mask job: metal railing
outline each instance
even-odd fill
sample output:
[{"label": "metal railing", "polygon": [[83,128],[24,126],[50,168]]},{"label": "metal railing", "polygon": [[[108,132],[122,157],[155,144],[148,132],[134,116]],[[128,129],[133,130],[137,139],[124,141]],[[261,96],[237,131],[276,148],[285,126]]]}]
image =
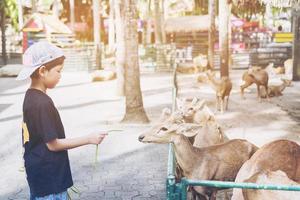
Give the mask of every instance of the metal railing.
[{"label": "metal railing", "polygon": [[224,181],[199,180],[195,180],[184,178],[181,179],[179,183],[176,183],[175,178],[175,161],[173,145],[171,144],[170,143],[169,148],[168,164],[167,189],[167,199],[170,200],[185,200],[187,197],[187,187],[190,186],[203,186],[221,188],[233,188],[250,189],[269,190],[273,190],[296,191],[300,191],[300,186],[290,185],[265,184],[245,183],[240,183]]}]

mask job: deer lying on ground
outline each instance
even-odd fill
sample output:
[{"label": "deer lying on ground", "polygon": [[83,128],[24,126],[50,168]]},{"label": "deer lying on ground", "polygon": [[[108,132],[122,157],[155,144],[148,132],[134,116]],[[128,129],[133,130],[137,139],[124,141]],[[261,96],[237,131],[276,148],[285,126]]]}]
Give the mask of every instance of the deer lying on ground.
[{"label": "deer lying on ground", "polygon": [[228,109],[228,105],[229,97],[232,87],[232,83],[229,77],[221,77],[221,79],[220,80],[216,80],[215,77],[215,73],[208,71],[206,74],[208,78],[208,83],[212,86],[216,93],[216,109],[221,111],[221,113]]},{"label": "deer lying on ground", "polygon": [[[257,85],[257,92],[259,101],[261,101],[260,86],[263,86],[265,89],[265,91],[268,91],[268,81],[269,79],[268,74],[265,70],[261,69],[249,69],[248,71],[243,74],[242,79],[244,83],[244,84],[240,86],[241,92],[241,96],[244,100],[244,89],[248,87],[254,83]],[[268,96],[267,94],[267,99],[269,99]]]},{"label": "deer lying on ground", "polygon": [[[292,141],[284,140],[278,140],[267,144],[260,148],[251,158],[251,159],[244,163],[237,175],[235,182],[243,182],[248,179],[252,176],[259,172],[264,171],[273,171],[280,170],[286,173],[289,178],[294,181],[299,182],[300,180],[300,146],[296,143]],[[241,189],[234,188],[233,193],[232,200],[244,200]]]},{"label": "deer lying on ground", "polygon": [[[162,144],[169,143],[173,143],[174,147],[175,155],[178,164],[182,170],[185,177],[195,180],[216,180],[225,181],[234,180],[238,171],[244,162],[250,158],[257,149],[257,147],[245,140],[231,140],[225,143],[202,148],[195,148],[184,134],[178,134],[178,125],[173,126],[165,127],[161,127],[161,129],[154,132],[150,131],[140,135],[138,139],[140,142],[149,143],[158,143]],[[216,199],[216,195],[217,189],[198,186],[194,186],[193,188],[199,195],[203,199],[207,199],[208,196],[211,200]]]},{"label": "deer lying on ground", "polygon": [[285,82],[286,87],[291,87],[292,85],[292,80],[281,78],[281,80],[284,84]]},{"label": "deer lying on ground", "polygon": [[[291,191],[269,190],[247,190],[245,189],[241,192],[243,192],[243,196],[245,200],[298,200],[299,198],[300,193],[296,191]],[[248,179],[243,182],[249,182],[259,184],[270,184],[275,185],[273,184],[284,185],[293,185],[300,186],[300,184],[289,179],[285,173],[279,170],[277,171],[265,171],[259,172],[255,174]]]},{"label": "deer lying on ground", "polygon": [[[283,90],[287,87],[287,83],[283,82],[281,85],[273,86],[275,85],[268,86],[268,96],[271,97],[276,97],[284,95],[282,94]],[[261,98],[266,98],[267,96],[267,94],[263,86],[261,89]]]}]

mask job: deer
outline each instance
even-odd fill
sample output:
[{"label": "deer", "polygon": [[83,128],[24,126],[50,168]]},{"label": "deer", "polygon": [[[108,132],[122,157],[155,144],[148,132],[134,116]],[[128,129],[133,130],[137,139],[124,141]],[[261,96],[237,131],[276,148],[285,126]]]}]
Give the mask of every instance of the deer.
[{"label": "deer", "polygon": [[[145,143],[152,143],[163,144],[172,143],[174,146],[175,156],[178,164],[182,170],[184,176],[189,179],[198,180],[216,180],[225,181],[234,180],[240,168],[244,162],[248,160],[257,149],[257,147],[246,140],[236,139],[220,144],[199,148],[193,146],[185,134],[185,131],[178,135],[178,124],[173,126],[161,127],[160,129],[154,132],[148,132],[141,134],[138,138],[139,141]],[[197,186],[193,186],[192,189],[200,196],[198,198],[215,200],[217,190],[216,188],[212,188]]]},{"label": "deer", "polygon": [[[273,171],[280,170],[286,173],[289,179],[298,182],[300,181],[300,146],[296,143],[292,141],[286,140],[278,140],[271,142],[264,145],[257,151],[254,154],[249,160],[245,162],[238,173],[236,177],[235,182],[244,182],[252,176],[259,172],[264,171],[268,171],[266,170]],[[244,200],[243,195],[241,189],[234,188],[233,193],[232,200]]]},{"label": "deer", "polygon": [[[260,199],[265,200],[298,200],[299,198],[300,193],[297,191],[290,191],[268,190],[246,190],[246,189],[242,191],[243,193],[243,198],[246,200],[256,200]],[[289,178],[285,172],[278,170],[276,171],[263,171],[255,173],[255,174],[248,179],[247,179],[243,182],[248,182],[260,184],[272,184],[289,185],[300,186],[300,184],[290,179]]]},{"label": "deer", "polygon": [[185,123],[193,123],[202,124],[208,121],[208,120],[213,121],[211,120],[215,121],[213,113],[210,110],[206,105],[206,101],[205,100],[201,100],[201,102],[199,99],[195,98],[190,102],[189,102],[185,99],[181,99],[177,98],[177,108],[179,112],[181,112],[182,115],[184,119]]},{"label": "deer", "polygon": [[[240,86],[241,91],[241,95],[242,99],[245,99],[244,94],[244,89],[255,83],[257,87],[257,92],[259,101],[261,101],[260,86],[263,86],[265,89],[265,91],[268,91],[268,82],[269,78],[268,74],[265,70],[261,69],[257,68],[259,69],[250,69],[243,74],[242,79],[244,83],[244,84]],[[269,100],[269,96],[267,95],[266,95],[268,100]]]},{"label": "deer", "polygon": [[283,78],[281,78],[281,80],[284,84],[285,82],[286,87],[291,87],[292,85],[292,80],[287,79]]},{"label": "deer", "polygon": [[221,79],[220,80],[216,80],[215,77],[215,73],[210,72],[212,71],[207,71],[206,74],[208,78],[208,82],[216,92],[216,110],[220,110],[222,114],[223,113],[225,109],[226,111],[228,108],[228,103],[230,94],[232,87],[232,83],[229,77],[221,77]]},{"label": "deer", "polygon": [[200,54],[199,55],[193,58],[193,64],[196,72],[198,72],[200,70],[201,72],[207,70],[208,64],[208,60],[206,55]]},{"label": "deer", "polygon": [[210,146],[215,144],[219,144],[229,140],[221,128],[219,124],[213,121],[210,121],[211,117],[210,113],[206,113],[205,120],[201,124],[191,123],[187,123],[184,118],[181,112],[177,112],[171,113],[170,109],[165,108],[162,112],[158,123],[151,127],[145,134],[151,134],[157,132],[161,129],[165,127],[177,127],[177,134],[184,133],[188,137],[195,147],[205,147]]},{"label": "deer", "polygon": [[[284,82],[280,85],[276,85],[276,86],[274,85],[268,86],[268,96],[271,97],[276,97],[284,95],[282,93],[284,89],[288,86],[288,83],[283,81]],[[265,90],[263,89],[265,88],[260,88],[262,89],[261,94],[261,98],[266,98],[267,94]]]},{"label": "deer", "polygon": [[[213,145],[222,143],[229,140],[225,134],[222,130],[218,123],[211,123],[213,122],[207,123],[203,122],[202,124],[186,123],[182,112],[178,111],[171,113],[171,109],[165,108],[162,112],[160,117],[158,123],[151,127],[145,134],[151,134],[157,132],[164,127],[168,127],[177,126],[177,134],[185,134],[193,145],[193,146],[198,147],[205,147]],[[178,165],[176,165],[176,174],[175,176],[176,180],[180,180],[182,176],[182,171]],[[211,118],[208,113],[206,119]]]}]

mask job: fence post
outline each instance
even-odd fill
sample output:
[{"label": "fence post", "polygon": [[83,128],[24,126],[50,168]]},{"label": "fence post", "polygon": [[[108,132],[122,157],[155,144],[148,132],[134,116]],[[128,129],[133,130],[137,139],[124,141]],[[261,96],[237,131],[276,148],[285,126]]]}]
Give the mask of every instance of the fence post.
[{"label": "fence post", "polygon": [[172,144],[169,144],[168,164],[167,179],[167,184],[166,182],[167,188],[167,199],[170,200],[175,200],[175,187],[176,181],[175,183],[174,166],[174,157],[173,148]]},{"label": "fence post", "polygon": [[181,188],[180,187],[181,191],[181,200],[186,200],[187,198],[187,185],[188,187],[186,180],[186,179],[184,176],[181,180],[181,186],[180,184]]}]

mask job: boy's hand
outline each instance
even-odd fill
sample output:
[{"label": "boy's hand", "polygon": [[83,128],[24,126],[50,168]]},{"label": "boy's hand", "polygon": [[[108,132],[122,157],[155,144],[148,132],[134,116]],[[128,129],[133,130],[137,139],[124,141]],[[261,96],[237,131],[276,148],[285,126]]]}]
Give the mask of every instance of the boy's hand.
[{"label": "boy's hand", "polygon": [[101,132],[103,133],[95,133],[91,134],[88,136],[88,140],[89,144],[93,144],[97,145],[101,143],[105,137],[105,136],[109,135],[105,132]]}]

